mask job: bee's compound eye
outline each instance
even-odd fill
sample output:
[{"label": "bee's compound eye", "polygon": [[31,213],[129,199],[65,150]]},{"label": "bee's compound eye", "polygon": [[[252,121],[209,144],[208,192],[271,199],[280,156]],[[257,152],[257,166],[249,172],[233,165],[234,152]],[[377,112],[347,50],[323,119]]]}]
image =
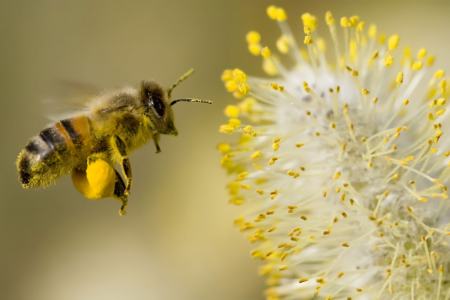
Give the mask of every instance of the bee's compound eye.
[{"label": "bee's compound eye", "polygon": [[159,98],[152,98],[152,106],[154,109],[158,116],[162,117],[164,115],[165,107],[163,101]]}]

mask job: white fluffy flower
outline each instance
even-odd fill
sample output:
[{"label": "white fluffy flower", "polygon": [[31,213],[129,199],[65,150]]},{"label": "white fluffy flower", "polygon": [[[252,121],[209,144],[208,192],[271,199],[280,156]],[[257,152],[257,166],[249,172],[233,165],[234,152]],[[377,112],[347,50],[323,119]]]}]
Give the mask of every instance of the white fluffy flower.
[{"label": "white fluffy flower", "polygon": [[267,277],[267,299],[450,299],[450,208],[447,190],[450,179],[450,140],[444,132],[450,125],[447,107],[449,90],[443,70],[432,71],[434,59],[424,48],[413,54],[409,49],[399,50],[399,36],[379,34],[373,25],[366,28],[357,16],[341,18],[338,26],[329,11],[325,17],[332,41],[327,49],[326,42],[317,33],[318,21],[311,13],[302,15],[304,34],[304,49],[299,48],[286,22],[287,17],[283,9],[271,5],[267,11],[270,18],[277,21],[282,33],[276,44],[281,57],[274,55],[270,49],[262,44],[260,34],[253,31],[246,36],[250,53],[263,58],[263,68],[272,78],[249,77],[239,69],[225,71],[222,78],[228,91],[240,99],[239,105],[229,105],[224,112],[231,119],[219,128],[221,132],[238,136],[233,142],[220,144],[218,149],[223,153],[222,164],[233,177],[228,186],[231,203],[242,207],[242,215],[234,222],[255,246],[252,256],[263,261],[260,272]]}]

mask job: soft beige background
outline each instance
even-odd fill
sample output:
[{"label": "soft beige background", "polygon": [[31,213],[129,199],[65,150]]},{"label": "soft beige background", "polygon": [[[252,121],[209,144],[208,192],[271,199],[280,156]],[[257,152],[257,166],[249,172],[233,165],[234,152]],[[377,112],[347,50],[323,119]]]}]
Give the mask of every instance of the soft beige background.
[{"label": "soft beige background", "polygon": [[[2,1],[0,9],[0,63],[1,109],[0,127],[2,140],[0,152],[0,299],[8,300],[143,299],[262,299],[263,280],[256,276],[257,264],[249,258],[249,245],[230,223],[239,210],[228,205],[224,188],[226,178],[220,168],[215,147],[221,138],[217,131],[225,104],[234,101],[225,93],[219,78],[223,68],[239,66],[254,73],[259,73],[259,61],[247,54],[244,36],[249,29],[261,30],[267,38],[277,36],[277,27],[265,17],[266,1],[231,0],[225,1],[202,0],[180,1],[155,0],[141,1]],[[14,164],[15,156],[26,141],[46,124],[49,108],[42,101],[54,95],[56,83],[61,79],[88,82],[103,88],[137,83],[143,79],[156,79],[167,86],[189,67],[194,67],[198,73],[175,91],[175,96],[193,96],[215,100],[214,106],[181,104],[175,107],[180,137],[162,137],[162,153],[155,156],[153,145],[148,145],[131,156],[135,180],[128,216],[121,218],[117,215],[118,204],[110,200],[97,203],[85,201],[73,188],[67,178],[47,190],[22,190],[18,183]],[[418,47],[424,45],[439,56],[438,63],[449,69],[450,1],[342,1],[338,0],[282,1],[273,0],[274,4],[286,6],[295,31],[299,33],[298,15],[307,10],[322,15],[329,8],[338,16],[356,14],[378,24],[386,32],[400,34],[403,42]]]}]

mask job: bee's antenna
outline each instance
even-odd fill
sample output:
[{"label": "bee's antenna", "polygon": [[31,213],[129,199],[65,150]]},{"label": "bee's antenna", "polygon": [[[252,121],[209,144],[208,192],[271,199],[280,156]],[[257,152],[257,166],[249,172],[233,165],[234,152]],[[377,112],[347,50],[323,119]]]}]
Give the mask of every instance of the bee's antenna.
[{"label": "bee's antenna", "polygon": [[168,96],[169,100],[171,98],[171,94],[175,87],[176,87],[182,82],[192,75],[195,69],[191,68],[181,76],[178,79],[168,90]]},{"label": "bee's antenna", "polygon": [[171,106],[177,103],[178,102],[191,102],[200,103],[211,104],[214,102],[207,100],[203,100],[195,98],[184,98],[182,99],[178,99],[174,100],[171,102],[170,103]]}]

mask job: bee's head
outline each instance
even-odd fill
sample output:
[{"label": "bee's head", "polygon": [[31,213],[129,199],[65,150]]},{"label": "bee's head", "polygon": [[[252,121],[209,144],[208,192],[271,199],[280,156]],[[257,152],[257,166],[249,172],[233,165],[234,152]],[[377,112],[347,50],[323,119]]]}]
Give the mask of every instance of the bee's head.
[{"label": "bee's head", "polygon": [[211,104],[211,101],[190,98],[186,98],[171,100],[171,93],[176,86],[186,79],[193,73],[193,69],[190,69],[183,75],[165,92],[159,84],[151,81],[146,81],[142,82],[140,94],[141,100],[147,114],[158,132],[162,134],[166,134],[177,135],[178,133],[175,127],[173,113],[171,106],[179,102],[189,102],[206,103]]},{"label": "bee's head", "polygon": [[155,128],[159,133],[164,134],[177,135],[178,133],[175,127],[174,122],[173,112],[166,93],[159,84],[151,81],[143,81],[141,85],[140,98],[145,109],[145,113],[147,114]]}]

